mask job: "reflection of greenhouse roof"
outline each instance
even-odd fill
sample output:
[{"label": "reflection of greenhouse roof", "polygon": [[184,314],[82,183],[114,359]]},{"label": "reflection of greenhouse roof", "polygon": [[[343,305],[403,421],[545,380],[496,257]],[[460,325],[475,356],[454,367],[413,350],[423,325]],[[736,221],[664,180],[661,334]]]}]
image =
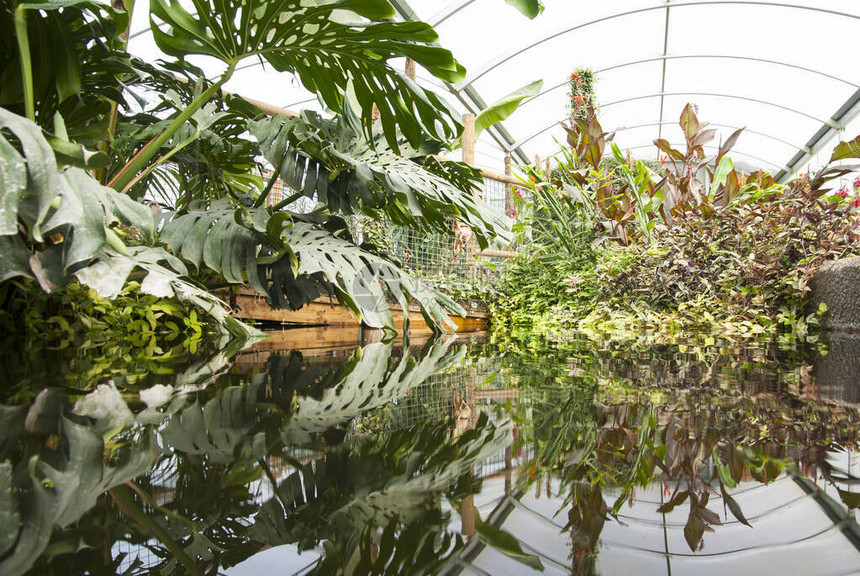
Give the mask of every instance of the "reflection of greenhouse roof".
[{"label": "reflection of greenhouse roof", "polygon": [[[555,153],[565,133],[557,124],[566,117],[567,80],[574,69],[585,66],[594,70],[601,123],[606,130],[617,130],[616,142],[637,156],[655,158],[654,138],[664,137],[677,147],[683,143],[677,120],[686,102],[698,104],[700,118],[718,128],[724,140],[736,127],[747,127],[732,156],[776,174],[796,173],[820,152],[819,164],[826,161],[838,138],[852,138],[860,132],[860,68],[856,64],[856,43],[860,27],[860,5],[854,0],[795,0],[786,2],[735,0],[622,0],[598,3],[545,0],[546,11],[531,21],[501,0],[456,0],[447,4],[434,0],[391,0],[403,18],[416,17],[435,25],[442,46],[450,49],[469,71],[465,83],[449,87],[419,70],[418,81],[439,91],[450,90],[446,98],[462,112],[474,112],[533,80],[544,79],[543,91],[502,124],[480,135],[476,163],[499,171],[505,155],[510,153],[518,164]],[[260,65],[249,61],[246,69],[232,80],[227,89],[290,110],[318,106],[314,97],[303,90],[292,76],[263,71]],[[140,35],[131,42],[131,51],[152,56],[155,49],[150,36]],[[137,9],[133,31],[145,28],[145,10]]]},{"label": "reflection of greenhouse roof", "polygon": [[[804,489],[804,483],[812,485],[811,481],[784,475],[766,485],[755,482],[742,483],[732,493],[752,527],[743,525],[726,512],[719,496],[713,497],[709,507],[718,512],[724,523],[705,534],[702,549],[692,552],[685,540],[684,530],[689,510],[684,505],[664,515],[656,511],[667,499],[666,491],[675,483],[657,483],[637,491],[634,505],[623,507],[617,519],[606,520],[596,550],[596,574],[685,574],[701,576],[708,574],[854,574],[860,563],[860,553],[849,532],[856,529],[856,522],[835,523],[821,497]],[[501,526],[516,536],[524,552],[540,557],[546,574],[569,574],[573,554],[570,529],[565,529],[570,505],[564,506],[564,498],[558,495],[559,485],[553,480],[551,496],[533,489],[516,498],[504,495],[501,480],[485,480],[483,494],[475,498],[482,518],[500,521]],[[471,575],[532,573],[525,566],[493,549],[479,546],[462,573]]]}]

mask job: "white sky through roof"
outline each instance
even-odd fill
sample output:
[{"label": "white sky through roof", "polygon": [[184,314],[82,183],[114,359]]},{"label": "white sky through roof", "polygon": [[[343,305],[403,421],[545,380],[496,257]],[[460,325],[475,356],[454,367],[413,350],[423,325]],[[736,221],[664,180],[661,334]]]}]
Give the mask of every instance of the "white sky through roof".
[{"label": "white sky through roof", "polygon": [[[860,2],[853,0],[799,0],[782,2],[738,0],[617,0],[597,3],[568,0],[545,0],[546,11],[531,21],[502,0],[460,0],[449,3],[436,0],[401,0],[397,2],[437,28],[441,45],[451,50],[468,70],[467,82],[487,104],[537,79],[545,80],[542,94],[528,102],[503,125],[515,144],[511,147],[497,131],[484,132],[479,140],[476,161],[481,167],[502,171],[505,155],[516,146],[528,160],[555,154],[565,131],[557,124],[566,117],[567,79],[577,66],[596,71],[596,94],[604,130],[617,130],[616,143],[641,158],[657,157],[652,141],[660,135],[681,149],[683,141],[676,121],[688,101],[698,105],[700,120],[711,122],[724,140],[737,127],[747,127],[731,156],[775,174],[786,167],[826,123],[834,124],[837,137],[821,149],[812,166],[824,164],[838,139],[850,139],[860,134],[859,103],[838,117],[845,126],[830,119],[860,94],[860,47]],[[267,103],[295,110],[320,107],[313,95],[306,92],[292,75],[278,73],[250,59],[225,88]],[[460,113],[476,106],[468,95],[457,97],[419,68],[419,82],[441,93]],[[150,34],[134,36],[129,50],[152,61],[159,56]],[[133,25],[133,33],[147,27],[147,1],[138,0]],[[791,168],[803,169],[808,161],[805,157]],[[207,62],[206,71],[215,72],[220,66]]]}]

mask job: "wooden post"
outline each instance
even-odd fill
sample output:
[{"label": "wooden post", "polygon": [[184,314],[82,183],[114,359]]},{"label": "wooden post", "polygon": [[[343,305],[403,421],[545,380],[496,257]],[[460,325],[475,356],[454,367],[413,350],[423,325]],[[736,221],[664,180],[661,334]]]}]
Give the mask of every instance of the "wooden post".
[{"label": "wooden post", "polygon": [[415,81],[416,77],[416,69],[415,62],[412,58],[407,58],[405,65],[405,75],[412,80]]},{"label": "wooden post", "polygon": [[470,537],[474,536],[475,532],[475,516],[474,497],[473,495],[469,495],[462,500],[460,514],[461,512],[461,532],[463,536]]},{"label": "wooden post", "polygon": [[[512,217],[515,207],[513,200],[512,185],[510,182],[506,182],[505,187],[505,214]],[[505,166],[505,176],[512,177],[511,160],[511,155],[506,155],[504,160]]]},{"label": "wooden post", "polygon": [[462,156],[463,162],[473,166],[475,165],[475,115],[467,113],[462,116],[464,127],[462,138]]},{"label": "wooden post", "polygon": [[[462,118],[464,126],[462,137],[462,161],[468,164],[474,166],[475,162],[475,114],[465,113]],[[476,258],[475,239],[474,234],[471,234],[468,243],[468,250],[467,254],[469,265],[469,279],[473,281],[477,269],[476,264]]]}]

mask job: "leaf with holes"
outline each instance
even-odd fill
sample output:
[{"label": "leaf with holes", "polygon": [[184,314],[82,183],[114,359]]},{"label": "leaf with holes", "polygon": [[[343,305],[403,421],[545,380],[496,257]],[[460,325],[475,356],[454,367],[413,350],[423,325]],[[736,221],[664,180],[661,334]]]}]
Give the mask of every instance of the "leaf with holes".
[{"label": "leaf with holes", "polygon": [[450,233],[449,217],[462,220],[475,230],[479,244],[485,248],[491,238],[506,237],[511,222],[480,199],[476,193],[481,176],[477,170],[459,162],[441,162],[427,156],[431,143],[415,148],[401,140],[399,154],[390,148],[376,125],[372,145],[339,119],[329,120],[307,110],[299,117],[276,117],[252,123],[251,130],[267,160],[280,169],[280,177],[291,188],[327,204],[331,212],[349,214],[360,212],[374,216],[383,213],[396,224],[417,227],[429,227],[444,233]]},{"label": "leaf with holes", "polygon": [[[226,208],[226,204],[222,203],[207,210],[194,210],[174,217],[165,222],[160,239],[199,270],[205,265],[220,274],[226,281],[236,284],[244,284],[246,280],[256,291],[265,292],[266,288],[259,278],[257,256],[264,237],[257,230],[265,230],[270,216],[268,208],[260,208],[246,211],[242,209]],[[249,215],[248,221],[244,220],[243,215]]]},{"label": "leaf with holes", "polygon": [[410,57],[436,77],[446,82],[459,82],[465,78],[465,70],[446,49],[427,45],[439,39],[432,27],[422,22],[378,21],[396,16],[392,7],[386,0],[332,0],[324,2],[308,2],[300,0],[191,0],[192,13],[176,0],[152,0],[150,17],[155,41],[165,53],[178,57],[196,54],[212,56],[233,65],[248,57],[259,56],[279,71],[295,73],[307,89],[318,94],[327,107],[335,111],[350,114],[343,100],[350,93],[359,109],[362,120],[370,120],[373,104],[377,106],[390,145],[397,150],[395,126],[399,126],[410,142],[417,145],[425,132],[441,140],[449,140],[458,134],[460,125],[454,112],[432,92],[425,91],[403,74],[388,65],[391,58]]},{"label": "leaf with holes", "polygon": [[[329,283],[342,303],[352,310],[367,325],[373,327],[393,326],[393,319],[388,307],[389,297],[397,302],[403,311],[406,323],[410,298],[416,299],[421,307],[422,313],[431,325],[441,324],[451,329],[456,329],[439,300],[440,295],[430,288],[407,274],[388,261],[310,224],[298,222],[285,231],[285,241],[294,251],[298,259],[297,275],[310,277],[321,276]],[[459,314],[464,314],[463,310],[449,299],[444,303]],[[274,284],[269,290],[280,291],[281,287]],[[270,297],[276,299],[276,294]]]}]

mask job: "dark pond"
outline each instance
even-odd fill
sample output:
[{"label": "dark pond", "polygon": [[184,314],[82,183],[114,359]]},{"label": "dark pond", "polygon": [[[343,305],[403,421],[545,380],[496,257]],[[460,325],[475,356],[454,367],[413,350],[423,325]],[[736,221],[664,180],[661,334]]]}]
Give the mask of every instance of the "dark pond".
[{"label": "dark pond", "polygon": [[860,339],[836,335],[810,346],[755,343],[742,348],[727,342],[594,341],[580,335],[555,341],[529,336],[378,342],[362,346],[323,344],[300,352],[281,349],[282,334],[246,350],[226,349],[190,358],[157,350],[98,354],[63,351],[6,351],[2,359],[5,377],[0,403],[0,574],[226,574],[232,576],[275,574],[522,574],[541,569],[548,574],[860,574],[860,531],[855,517],[860,498]]}]

